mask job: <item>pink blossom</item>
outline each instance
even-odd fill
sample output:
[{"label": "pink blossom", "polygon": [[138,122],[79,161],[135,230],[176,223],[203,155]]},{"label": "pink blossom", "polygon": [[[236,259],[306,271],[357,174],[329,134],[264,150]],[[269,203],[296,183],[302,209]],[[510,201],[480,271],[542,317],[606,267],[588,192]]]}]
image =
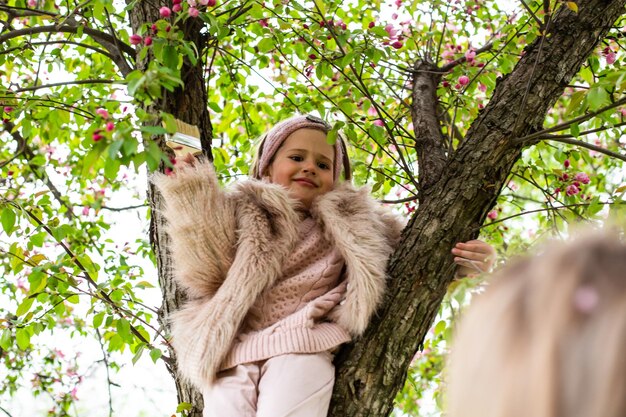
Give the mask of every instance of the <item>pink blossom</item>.
[{"label": "pink blossom", "polygon": [[385,30],[388,34],[391,39],[392,37],[392,39],[396,37],[398,30],[399,29],[393,28],[395,27],[391,24],[389,24],[385,26]]},{"label": "pink blossom", "polygon": [[476,56],[476,52],[472,49],[469,49],[465,54],[465,59],[466,57],[467,61],[472,62]]},{"label": "pink blossom", "polygon": [[585,173],[581,172],[582,173],[577,173],[574,177],[575,180],[578,181],[583,184],[587,184],[591,181],[590,180],[589,176]]},{"label": "pink blossom", "polygon": [[622,108],[621,110],[620,108],[620,112],[622,116],[626,116],[626,108]]},{"label": "pink blossom", "polygon": [[5,113],[11,113],[14,109],[13,107],[9,106],[5,106],[4,109],[3,109]]},{"label": "pink blossom", "polygon": [[312,53],[312,54],[309,55],[309,57],[312,61],[313,60],[317,59],[317,56],[316,55]]},{"label": "pink blossom", "polygon": [[153,33],[157,33],[158,32],[158,28],[157,28],[156,24],[152,24],[151,27],[151,29]]},{"label": "pink blossom", "polygon": [[187,0],[188,5],[191,7],[196,7],[197,5],[197,1],[195,0]]},{"label": "pink blossom", "polygon": [[103,108],[98,108],[95,113],[103,118],[109,118],[109,114],[107,110]]},{"label": "pink blossom", "polygon": [[460,85],[464,86],[469,84],[469,77],[465,75],[459,77],[458,81]]},{"label": "pink blossom", "polygon": [[262,27],[268,27],[268,23],[267,19],[260,19],[259,21],[259,25]]},{"label": "pink blossom", "polygon": [[182,2],[182,0],[172,0],[172,2],[174,5],[179,4],[183,3]]},{"label": "pink blossom", "polygon": [[373,124],[377,126],[383,127],[385,126],[384,122],[380,119],[377,119],[373,121]]},{"label": "pink blossom", "polygon": [[152,38],[150,36],[146,36],[144,39],[144,43],[146,46],[150,46],[152,43]]},{"label": "pink blossom", "polygon": [[370,106],[367,112],[368,116],[377,116],[378,114],[375,107],[374,106]]},{"label": "pink blossom", "polygon": [[171,16],[171,9],[168,7],[164,6],[159,9],[159,13],[162,18],[167,18]]},{"label": "pink blossom", "polygon": [[376,22],[372,21],[368,24],[368,28],[370,28],[370,29],[374,27],[375,27],[375,23]]},{"label": "pink blossom", "polygon": [[182,12],[182,8],[181,4],[174,4],[172,7],[172,11],[176,13],[180,12],[181,10]]},{"label": "pink blossom", "polygon": [[448,81],[444,80],[442,83],[442,85],[445,89],[446,88],[450,87],[450,83]]},{"label": "pink blossom", "polygon": [[402,0],[396,0],[395,3],[396,6],[399,7],[402,5]]},{"label": "pink blossom", "polygon": [[110,132],[111,131],[113,130],[115,126],[113,122],[111,121],[110,121],[106,123],[106,130]]},{"label": "pink blossom", "polygon": [[103,134],[102,136],[97,130],[96,132],[94,132],[92,136],[92,140],[95,142],[97,142],[104,138]]},{"label": "pink blossom", "polygon": [[399,49],[403,47],[403,42],[399,41],[395,41],[390,45],[395,49]]},{"label": "pink blossom", "polygon": [[495,210],[493,210],[489,212],[487,216],[489,219],[494,220],[498,217],[498,212]]},{"label": "pink blossom", "polygon": [[86,216],[89,215],[90,208],[86,206],[84,207],[83,207],[82,211],[82,215]]},{"label": "pink blossom", "polygon": [[612,51],[608,53],[607,53],[605,57],[607,65],[612,65],[616,60],[616,53]]},{"label": "pink blossom", "polygon": [[579,188],[577,186],[572,184],[573,185],[568,185],[566,188],[566,193],[569,197],[570,196],[574,195],[580,192]]},{"label": "pink blossom", "polygon": [[194,7],[190,7],[188,10],[188,13],[190,17],[195,18],[199,16],[199,11],[198,9]]},{"label": "pink blossom", "polygon": [[570,160],[568,159],[566,159],[563,164],[566,169],[570,167]]},{"label": "pink blossom", "polygon": [[398,14],[397,13],[393,13],[391,17],[393,19],[391,20],[396,20],[398,18]]},{"label": "pink blossom", "polygon": [[30,7],[33,8],[37,6],[37,0],[28,0],[27,4],[29,8]]},{"label": "pink blossom", "polygon": [[70,395],[73,400],[78,400],[77,393],[77,387],[75,387],[70,391]]}]

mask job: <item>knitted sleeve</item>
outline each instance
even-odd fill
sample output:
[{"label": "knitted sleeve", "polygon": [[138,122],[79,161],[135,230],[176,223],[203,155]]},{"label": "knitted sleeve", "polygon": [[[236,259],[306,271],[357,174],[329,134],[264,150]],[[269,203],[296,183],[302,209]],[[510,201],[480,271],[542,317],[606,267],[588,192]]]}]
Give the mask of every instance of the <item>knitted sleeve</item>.
[{"label": "knitted sleeve", "polygon": [[172,255],[175,281],[184,287],[191,298],[213,296],[222,283],[234,257],[236,241],[236,224],[234,203],[231,197],[220,188],[212,165],[208,160],[202,159],[194,165],[178,167],[173,175],[155,174],[151,180],[164,198],[164,206],[162,213],[167,222],[166,230],[171,240],[169,247]]}]

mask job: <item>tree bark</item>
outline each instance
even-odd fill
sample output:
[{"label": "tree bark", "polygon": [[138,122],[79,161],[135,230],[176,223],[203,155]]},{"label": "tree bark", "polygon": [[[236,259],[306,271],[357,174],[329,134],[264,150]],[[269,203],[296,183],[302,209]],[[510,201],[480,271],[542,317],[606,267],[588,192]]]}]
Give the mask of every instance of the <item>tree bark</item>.
[{"label": "tree bark", "polygon": [[[184,84],[184,88],[178,88],[171,92],[164,91],[164,98],[146,109],[149,113],[156,114],[161,110],[171,114],[181,121],[198,127],[204,154],[212,160],[211,150],[212,129],[207,104],[208,96],[202,57],[209,39],[202,31],[204,24],[200,19],[187,19],[180,28],[184,34],[184,39],[194,43],[198,52],[198,59],[195,66],[185,57],[181,70],[181,78]],[[165,334],[169,334],[170,315],[180,308],[186,299],[184,292],[176,286],[172,273],[173,260],[169,251],[169,237],[164,229],[165,221],[162,215],[163,198],[149,182],[148,187],[148,198],[151,208],[150,241],[156,255],[159,281],[164,300],[159,311],[159,322],[165,330]],[[175,362],[176,356],[172,347],[168,345],[168,353],[171,360],[168,370],[174,379],[179,403],[189,403],[193,406],[186,414],[191,417],[202,417],[203,401],[201,393],[180,378]],[[135,2],[129,13],[132,27],[136,33],[143,24],[159,20],[159,8],[171,4],[161,1],[156,4],[152,2]],[[146,70],[150,57],[145,60],[137,62],[138,69]],[[161,140],[160,146],[165,152],[170,152]]]},{"label": "tree bark", "polygon": [[[418,179],[430,185],[427,195],[420,198],[420,205],[403,234],[402,241],[391,259],[388,270],[389,286],[383,305],[363,337],[343,349],[337,357],[337,377],[329,417],[386,416],[392,412],[395,395],[402,388],[410,362],[431,325],[453,275],[454,267],[450,253],[454,243],[474,238],[487,213],[494,203],[513,166],[520,156],[522,147],[512,145],[512,139],[523,136],[541,127],[548,109],[552,107],[567,85],[614,23],[624,12],[625,0],[580,0],[578,15],[563,6],[554,16],[545,38],[540,38],[526,48],[526,52],[511,74],[499,82],[490,103],[473,123],[464,141],[448,160],[439,178],[427,177]],[[420,170],[420,175],[429,175],[429,169]]]}]

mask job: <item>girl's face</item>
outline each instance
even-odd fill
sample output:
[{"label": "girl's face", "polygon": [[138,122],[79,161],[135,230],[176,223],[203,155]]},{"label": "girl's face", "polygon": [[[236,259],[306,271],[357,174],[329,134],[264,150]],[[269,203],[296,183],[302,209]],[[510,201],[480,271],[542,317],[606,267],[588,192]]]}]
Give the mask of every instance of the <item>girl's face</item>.
[{"label": "girl's face", "polygon": [[333,189],[334,181],[334,176],[333,172],[335,152],[334,146],[327,143],[325,133],[315,129],[299,129],[287,137],[276,153],[273,160],[268,169],[268,174],[271,182],[282,185],[289,190],[290,195],[303,203],[308,209],[315,198]]}]

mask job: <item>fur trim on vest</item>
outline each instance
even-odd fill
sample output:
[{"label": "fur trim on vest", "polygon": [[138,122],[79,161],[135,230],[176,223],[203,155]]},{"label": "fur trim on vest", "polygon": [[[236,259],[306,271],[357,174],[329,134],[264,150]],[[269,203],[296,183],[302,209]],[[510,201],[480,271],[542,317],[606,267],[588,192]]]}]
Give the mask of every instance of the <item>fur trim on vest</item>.
[{"label": "fur trim on vest", "polygon": [[[297,242],[300,219],[299,204],[280,186],[257,180],[250,180],[235,184],[228,192],[219,187],[211,164],[204,159],[194,165],[177,169],[174,177],[156,173],[151,179],[166,200],[163,214],[168,223],[167,231],[170,236],[175,281],[186,290],[189,300],[184,307],[172,315],[172,341],[181,375],[197,387],[210,386],[231,346],[248,311],[262,292],[273,285],[281,275],[284,262]],[[339,250],[345,261],[348,287],[344,303],[333,310],[331,318],[355,336],[362,334],[381,300],[384,291],[387,260],[399,238],[404,223],[370,197],[368,188],[356,189],[348,183],[342,183],[314,202],[310,212],[324,232],[325,238]]]}]

